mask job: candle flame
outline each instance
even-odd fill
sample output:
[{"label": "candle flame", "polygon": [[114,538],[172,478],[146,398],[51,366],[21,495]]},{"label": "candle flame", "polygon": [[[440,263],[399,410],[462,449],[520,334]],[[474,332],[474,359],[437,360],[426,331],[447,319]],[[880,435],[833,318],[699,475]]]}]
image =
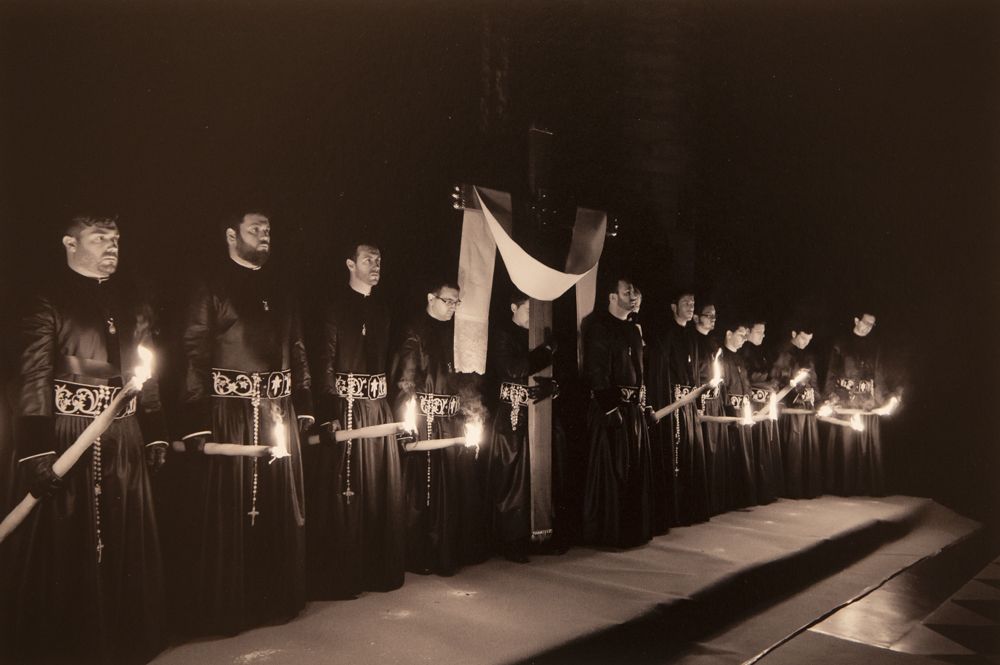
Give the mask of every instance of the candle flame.
[{"label": "candle flame", "polygon": [[826,418],[832,416],[834,411],[832,406],[829,404],[823,404],[817,411],[817,416],[822,418]]},{"label": "candle flame", "polygon": [[722,373],[722,369],[720,359],[723,350],[720,348],[715,355],[712,364],[712,376],[710,384],[714,387],[716,387],[721,384],[723,380]]},{"label": "candle flame", "polygon": [[287,448],[287,437],[284,424],[281,420],[278,420],[273,427],[272,432],[274,444],[270,451],[272,458],[270,462],[281,458],[288,457],[290,454]]},{"label": "candle flame", "polygon": [[790,383],[791,386],[796,386],[807,379],[809,375],[809,371],[806,369],[800,369],[792,379]]},{"label": "candle flame", "polygon": [[778,405],[777,398],[776,394],[772,391],[770,395],[769,410],[769,416],[770,420],[774,421],[778,421]]},{"label": "candle flame", "polygon": [[409,432],[417,432],[416,399],[415,397],[409,400],[404,407],[403,420],[404,429]]},{"label": "candle flame", "polygon": [[892,396],[888,402],[875,412],[879,415],[886,416],[890,415],[894,412],[898,405],[900,401],[897,396]]},{"label": "candle flame", "polygon": [[743,408],[742,425],[753,425],[754,423],[752,410],[749,399],[744,399],[743,404]]},{"label": "candle flame", "polygon": [[862,419],[860,414],[855,413],[851,418],[850,425],[852,429],[859,432],[864,431],[865,427]]},{"label": "candle flame", "polygon": [[154,355],[152,351],[146,347],[140,344],[137,348],[137,352],[141,363],[134,368],[134,379],[140,388],[152,375],[154,363]]},{"label": "candle flame", "polygon": [[465,445],[468,447],[478,447],[481,443],[483,432],[483,425],[482,420],[474,419],[468,421],[465,426]]}]

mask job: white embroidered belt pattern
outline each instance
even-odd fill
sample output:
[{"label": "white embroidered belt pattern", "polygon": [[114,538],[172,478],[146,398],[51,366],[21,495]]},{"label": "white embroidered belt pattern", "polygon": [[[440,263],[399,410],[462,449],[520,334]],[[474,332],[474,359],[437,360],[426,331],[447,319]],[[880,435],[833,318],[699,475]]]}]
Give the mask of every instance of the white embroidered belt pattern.
[{"label": "white embroidered belt pattern", "polygon": [[[57,413],[61,415],[84,417],[96,417],[107,408],[121,389],[115,386],[82,384],[68,381],[55,381],[54,386],[54,404]],[[125,408],[115,417],[122,418],[136,414],[137,397],[133,397],[127,402]]]},{"label": "white embroidered belt pattern", "polygon": [[729,405],[737,409],[742,409],[745,402],[749,400],[750,396],[742,394],[735,394],[733,395],[729,395]]},{"label": "white embroidered belt pattern", "polygon": [[385,374],[372,374],[336,373],[335,378],[335,389],[338,396],[342,398],[375,400],[385,398],[387,394],[387,382]]},{"label": "white embroidered belt pattern", "polygon": [[750,400],[757,403],[765,403],[769,402],[772,391],[770,389],[762,388],[751,388]]},{"label": "white embroidered belt pattern", "polygon": [[645,384],[641,386],[618,386],[622,402],[636,403],[643,407],[646,405],[646,389]]},{"label": "white embroidered belt pattern", "polygon": [[421,413],[426,416],[439,417],[451,417],[458,413],[460,400],[457,395],[436,394],[417,392],[416,395]]},{"label": "white embroidered belt pattern", "polygon": [[500,388],[500,399],[504,402],[511,404],[510,422],[512,430],[516,430],[518,425],[521,407],[526,406],[529,400],[529,392],[527,386],[519,383],[502,382]]},{"label": "white embroidered belt pattern", "polygon": [[839,378],[836,385],[854,395],[874,395],[874,381],[871,379],[859,379]]},{"label": "white embroidered belt pattern", "polygon": [[292,381],[291,370],[284,370],[268,372],[247,372],[236,370],[213,368],[212,373],[214,395],[220,397],[227,397],[249,399],[258,398],[275,399],[289,396],[291,392]]}]

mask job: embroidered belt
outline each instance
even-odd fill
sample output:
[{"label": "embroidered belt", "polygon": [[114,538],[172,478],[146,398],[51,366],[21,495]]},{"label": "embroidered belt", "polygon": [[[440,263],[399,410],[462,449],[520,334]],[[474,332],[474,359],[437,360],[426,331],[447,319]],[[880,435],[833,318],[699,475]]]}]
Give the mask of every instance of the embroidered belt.
[{"label": "embroidered belt", "polygon": [[338,396],[344,398],[373,400],[382,399],[387,396],[387,382],[385,374],[371,374],[337,373],[335,377],[335,389]]},{"label": "embroidered belt", "polygon": [[517,383],[503,382],[500,387],[500,399],[504,402],[518,407],[525,406],[529,400],[529,391],[526,385]]},{"label": "embroidered belt", "polygon": [[853,394],[858,395],[874,395],[874,381],[871,379],[854,379],[842,378],[837,380],[837,386],[844,389]]},{"label": "embroidered belt", "polygon": [[276,399],[291,395],[292,381],[291,370],[283,370],[268,372],[247,372],[236,370],[213,368],[212,373],[214,395],[218,397],[228,397],[248,399]]},{"label": "embroidered belt", "polygon": [[794,405],[803,406],[806,408],[813,408],[815,401],[815,390],[811,387],[805,387],[798,391],[792,402]]},{"label": "embroidered belt", "polygon": [[620,397],[622,402],[639,404],[644,407],[646,403],[646,389],[645,384],[641,386],[618,386]]},{"label": "embroidered belt", "polygon": [[423,415],[433,417],[450,417],[454,416],[458,413],[460,401],[458,395],[437,394],[417,392],[416,395],[420,411]]},{"label": "embroidered belt", "polygon": [[750,399],[750,395],[737,394],[729,395],[729,405],[737,409],[741,409],[744,407],[744,403]]},{"label": "embroidered belt", "polygon": [[752,388],[750,396],[751,401],[759,403],[765,403],[769,402],[772,391],[766,388]]},{"label": "embroidered belt", "polygon": [[[84,384],[66,381],[54,381],[54,404],[56,412],[61,415],[84,417],[96,417],[106,409],[122,389],[117,386]],[[125,405],[123,411],[115,417],[122,418],[133,415],[136,411],[137,400],[134,395]]]},{"label": "embroidered belt", "polygon": [[678,384],[674,386],[674,401],[684,398],[694,390],[694,387],[686,385]]},{"label": "embroidered belt", "polygon": [[521,408],[527,405],[529,398],[529,394],[528,387],[523,384],[506,382],[502,382],[500,388],[500,400],[511,405],[510,419],[512,430],[516,430],[519,422]]}]

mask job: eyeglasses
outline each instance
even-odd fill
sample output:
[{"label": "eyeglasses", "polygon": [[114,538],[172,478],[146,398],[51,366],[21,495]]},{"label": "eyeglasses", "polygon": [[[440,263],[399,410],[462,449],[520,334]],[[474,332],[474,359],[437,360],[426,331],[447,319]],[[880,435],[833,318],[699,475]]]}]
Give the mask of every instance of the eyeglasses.
[{"label": "eyeglasses", "polygon": [[447,306],[458,308],[462,303],[462,299],[446,299],[436,295],[433,297],[443,302]]}]

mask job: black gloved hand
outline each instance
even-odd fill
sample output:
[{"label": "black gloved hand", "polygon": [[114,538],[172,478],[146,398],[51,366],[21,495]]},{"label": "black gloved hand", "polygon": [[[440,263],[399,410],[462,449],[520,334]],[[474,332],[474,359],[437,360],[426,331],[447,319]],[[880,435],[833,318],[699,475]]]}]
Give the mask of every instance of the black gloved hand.
[{"label": "black gloved hand", "polygon": [[652,428],[658,424],[655,414],[655,412],[652,406],[646,406],[643,411],[648,427]]},{"label": "black gloved hand", "polygon": [[193,436],[183,440],[183,443],[188,454],[198,454],[203,453],[205,444],[207,440],[205,436]]},{"label": "black gloved hand", "polygon": [[311,416],[297,416],[297,422],[300,439],[307,436],[311,432],[313,431],[316,420]]},{"label": "black gloved hand", "polygon": [[157,443],[146,446],[145,451],[145,456],[147,467],[154,474],[166,463],[168,446],[164,443]]},{"label": "black gloved hand", "polygon": [[405,446],[416,442],[416,436],[415,432],[407,431],[401,431],[396,434],[396,440],[398,444]]},{"label": "black gloved hand", "polygon": [[624,421],[619,408],[616,407],[606,415],[606,426],[617,427],[622,425]]},{"label": "black gloved hand", "polygon": [[64,485],[64,480],[53,471],[52,466],[56,458],[56,454],[48,454],[23,461],[24,470],[27,475],[29,492],[36,499],[46,498],[61,490]]}]

